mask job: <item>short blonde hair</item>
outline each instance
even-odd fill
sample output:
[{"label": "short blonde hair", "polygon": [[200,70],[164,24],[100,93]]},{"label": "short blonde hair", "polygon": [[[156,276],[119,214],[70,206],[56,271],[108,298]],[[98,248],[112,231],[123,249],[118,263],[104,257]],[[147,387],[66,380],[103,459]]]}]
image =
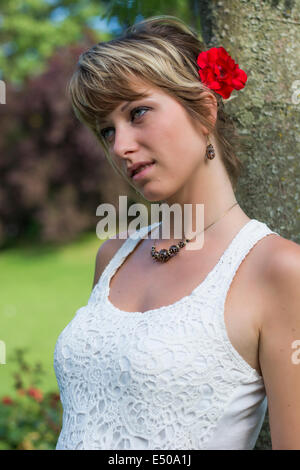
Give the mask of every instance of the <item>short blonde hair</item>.
[{"label": "short blonde hair", "polygon": [[[173,16],[161,15],[146,19],[128,28],[121,37],[105,42],[99,43],[80,55],[77,67],[69,84],[69,92],[74,111],[79,120],[86,124],[98,138],[109,160],[109,153],[105,139],[100,135],[98,122],[103,120],[123,101],[131,101],[143,98],[144,94],[139,93],[133,89],[132,83],[137,79],[160,88],[178,101],[192,118],[204,125],[214,136],[221,153],[221,157],[234,189],[242,169],[242,163],[236,155],[236,150],[241,144],[233,121],[225,111],[222,97],[202,83],[198,73],[197,58],[199,53],[207,49],[198,37],[196,32],[181,20]],[[214,95],[218,104],[217,120],[213,126],[207,115],[207,101],[202,93],[208,91]]]}]

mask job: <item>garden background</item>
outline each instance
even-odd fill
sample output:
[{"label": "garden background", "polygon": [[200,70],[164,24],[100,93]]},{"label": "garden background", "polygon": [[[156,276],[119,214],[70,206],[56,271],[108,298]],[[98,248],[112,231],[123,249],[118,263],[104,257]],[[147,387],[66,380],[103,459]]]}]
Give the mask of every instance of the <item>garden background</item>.
[{"label": "garden background", "polygon": [[[106,161],[94,136],[77,121],[67,97],[66,89],[80,53],[96,43],[118,36],[128,26],[150,16],[163,14],[179,17],[195,28],[208,47],[223,46],[248,74],[247,85],[235,101],[236,94],[224,105],[232,115],[239,132],[246,144],[245,149],[239,156],[245,165],[236,193],[237,199],[249,217],[262,220],[284,237],[300,243],[299,199],[300,93],[299,20],[300,0],[232,1],[170,0],[129,1],[62,0],[0,0],[0,75],[2,90],[0,109],[1,134],[0,141],[0,348],[6,359],[0,365],[0,449],[54,449],[61,423],[61,408],[53,365],[54,348],[58,336],[80,307],[86,304],[91,291],[97,250],[102,242],[96,235],[96,208],[103,202],[111,202],[117,209],[119,195],[127,195],[129,204],[146,201],[125,184]],[[271,449],[267,416],[255,449]]]}]

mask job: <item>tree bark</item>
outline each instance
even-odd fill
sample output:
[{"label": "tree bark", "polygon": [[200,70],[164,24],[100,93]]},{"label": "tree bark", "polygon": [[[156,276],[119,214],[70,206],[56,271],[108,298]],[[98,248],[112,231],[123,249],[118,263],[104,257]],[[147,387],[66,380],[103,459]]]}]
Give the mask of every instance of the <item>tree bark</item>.
[{"label": "tree bark", "polygon": [[[300,243],[300,200],[299,196],[300,184],[299,152],[300,142],[300,21],[300,0],[250,0],[232,0],[228,1],[206,0],[198,0],[202,37],[208,48],[223,46],[249,77],[244,89],[231,93],[234,98],[225,103],[225,108],[234,118],[238,131],[247,141],[247,148],[243,153],[238,155],[245,165],[236,190],[236,198],[249,217],[258,219],[266,223],[283,237]],[[255,449],[271,449],[271,442],[267,412]]]}]

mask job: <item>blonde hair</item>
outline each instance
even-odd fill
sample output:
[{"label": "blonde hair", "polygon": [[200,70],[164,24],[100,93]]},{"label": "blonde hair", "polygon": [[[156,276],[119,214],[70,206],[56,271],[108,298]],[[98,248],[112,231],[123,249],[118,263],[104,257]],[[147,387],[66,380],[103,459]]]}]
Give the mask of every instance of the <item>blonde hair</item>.
[{"label": "blonde hair", "polygon": [[[221,153],[221,157],[234,189],[242,168],[242,163],[236,155],[236,150],[241,143],[233,121],[225,111],[222,97],[202,83],[198,74],[197,57],[200,52],[207,49],[198,37],[196,32],[181,20],[173,16],[161,15],[146,19],[130,27],[118,38],[97,44],[80,55],[76,70],[71,79],[69,86],[69,92],[74,111],[79,120],[86,124],[98,138],[109,160],[109,153],[106,141],[99,132],[98,120],[102,121],[110,113],[123,101],[131,101],[143,98],[145,95],[134,90],[132,82],[137,79],[160,88],[178,101],[191,117],[195,119],[207,128],[214,136]],[[202,92],[208,91],[214,95],[218,104],[217,120],[213,125],[208,117],[207,108],[208,102]]]}]

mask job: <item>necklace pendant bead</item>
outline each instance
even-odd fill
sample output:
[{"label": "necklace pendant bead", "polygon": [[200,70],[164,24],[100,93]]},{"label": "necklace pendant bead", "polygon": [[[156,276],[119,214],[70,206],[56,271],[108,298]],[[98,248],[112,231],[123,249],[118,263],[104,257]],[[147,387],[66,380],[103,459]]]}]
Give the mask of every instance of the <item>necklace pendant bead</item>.
[{"label": "necklace pendant bead", "polygon": [[164,249],[163,249],[159,251],[159,256],[160,260],[165,261],[167,261],[168,260],[170,256],[168,250]]},{"label": "necklace pendant bead", "polygon": [[[174,245],[170,246],[168,250],[164,249],[163,249],[158,252],[155,247],[155,241],[154,244],[151,250],[151,255],[156,261],[161,262],[165,262],[178,253],[180,248],[182,248],[187,244],[185,243],[189,243],[192,239],[186,239],[184,243],[184,241],[180,241],[177,245]],[[236,205],[238,204],[237,202],[230,207],[223,215],[224,215]],[[207,227],[200,233],[202,233],[208,228],[215,224],[220,218],[218,220],[211,224]],[[212,150],[213,152],[213,148],[211,145],[210,148],[208,146],[208,150]],[[208,156],[208,158],[214,158],[214,153],[212,156]]]},{"label": "necklace pendant bead", "polygon": [[176,245],[172,245],[169,249],[169,253],[174,254],[178,252],[179,252],[179,247]]}]

